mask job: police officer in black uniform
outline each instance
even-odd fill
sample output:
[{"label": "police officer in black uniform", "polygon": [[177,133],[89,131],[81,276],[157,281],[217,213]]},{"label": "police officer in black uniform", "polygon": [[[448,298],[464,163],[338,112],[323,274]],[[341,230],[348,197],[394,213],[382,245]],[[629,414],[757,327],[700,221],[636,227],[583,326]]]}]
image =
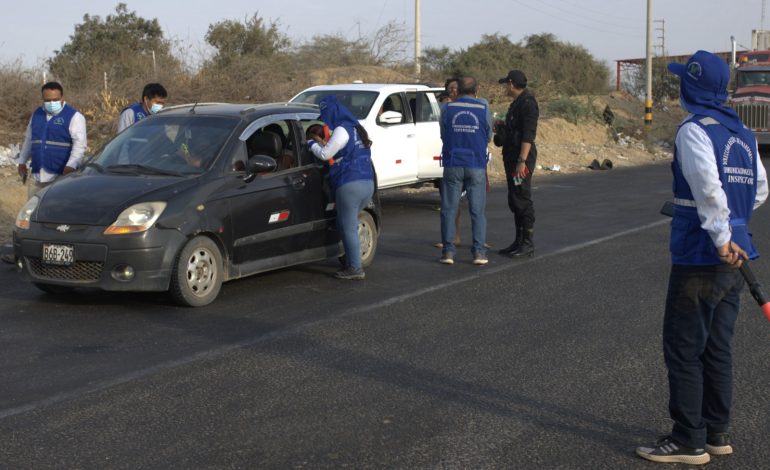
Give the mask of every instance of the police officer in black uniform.
[{"label": "police officer in black uniform", "polygon": [[531,191],[531,182],[536,163],[537,151],[535,143],[539,113],[538,104],[533,94],[527,88],[527,77],[521,70],[511,70],[506,77],[500,79],[499,83],[505,85],[507,93],[513,99],[504,121],[495,122],[494,144],[501,147],[508,189],[508,205],[514,215],[516,230],[515,241],[498,252],[515,258],[534,255],[533,236],[535,217]]}]

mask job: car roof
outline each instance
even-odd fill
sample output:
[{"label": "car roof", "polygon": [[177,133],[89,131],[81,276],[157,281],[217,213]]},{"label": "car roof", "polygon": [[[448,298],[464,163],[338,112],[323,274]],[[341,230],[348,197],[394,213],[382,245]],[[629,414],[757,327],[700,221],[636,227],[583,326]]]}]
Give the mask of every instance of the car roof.
[{"label": "car roof", "polygon": [[265,116],[275,114],[310,113],[319,113],[318,106],[309,104],[299,103],[270,103],[262,104],[246,103],[240,104],[218,103],[206,103],[183,104],[167,107],[157,114],[168,116],[178,115],[176,116],[188,115],[192,110],[195,115],[214,116],[225,116],[236,117],[250,121]]},{"label": "car roof", "polygon": [[323,90],[336,91],[353,90],[364,91],[387,92],[393,92],[411,89],[416,90],[431,90],[433,89],[423,84],[406,84],[390,83],[386,84],[380,83],[351,83],[347,84],[321,85],[311,87],[304,90],[302,92]]}]

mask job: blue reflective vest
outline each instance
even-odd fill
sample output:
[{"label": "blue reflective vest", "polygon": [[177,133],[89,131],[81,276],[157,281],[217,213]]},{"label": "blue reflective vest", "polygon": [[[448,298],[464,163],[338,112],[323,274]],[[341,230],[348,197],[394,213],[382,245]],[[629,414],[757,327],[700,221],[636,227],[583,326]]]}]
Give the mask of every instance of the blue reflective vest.
[{"label": "blue reflective vest", "polygon": [[31,139],[32,173],[39,173],[41,167],[52,174],[61,174],[70,156],[72,148],[72,139],[69,129],[70,123],[77,110],[65,103],[62,111],[48,119],[43,106],[36,109],[32,116],[31,123]]},{"label": "blue reflective vest", "polygon": [[135,123],[147,117],[148,115],[144,108],[143,103],[138,102],[124,108],[121,112],[121,114],[127,110],[132,110],[134,119],[133,118],[133,122]]},{"label": "blue reflective vest", "polygon": [[487,146],[488,138],[487,105],[480,101],[466,96],[461,96],[456,100],[445,105],[442,110],[442,136],[442,162],[444,167],[485,168],[487,163]]},{"label": "blue reflective vest", "polygon": [[373,164],[371,158],[371,153],[370,149],[365,147],[361,138],[354,126],[352,126],[347,123],[344,123],[338,127],[344,128],[350,137],[347,143],[334,157],[335,163],[329,167],[329,180],[331,185],[334,190],[349,182],[359,180],[373,180],[374,176]]},{"label": "blue reflective vest", "polygon": [[[745,128],[735,134],[712,118],[703,116],[693,116],[684,123],[693,122],[704,130],[712,142],[719,175],[726,196],[730,214],[731,239],[747,252],[751,260],[757,258],[758,254],[752,243],[748,225],[752,215],[756,194],[757,161],[755,137],[750,130]],[[709,235],[701,226],[693,198],[692,192],[683,175],[679,163],[679,151],[675,148],[672,166],[675,206],[671,229],[670,247],[673,264],[694,265],[721,265],[716,247]]]}]

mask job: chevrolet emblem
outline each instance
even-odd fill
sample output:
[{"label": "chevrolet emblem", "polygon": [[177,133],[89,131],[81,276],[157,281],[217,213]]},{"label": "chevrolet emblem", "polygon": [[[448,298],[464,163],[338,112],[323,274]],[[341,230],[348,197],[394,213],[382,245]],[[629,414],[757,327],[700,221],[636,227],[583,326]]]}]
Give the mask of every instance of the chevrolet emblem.
[{"label": "chevrolet emblem", "polygon": [[61,232],[65,232],[69,231],[71,227],[68,225],[60,225],[56,227],[56,230]]}]

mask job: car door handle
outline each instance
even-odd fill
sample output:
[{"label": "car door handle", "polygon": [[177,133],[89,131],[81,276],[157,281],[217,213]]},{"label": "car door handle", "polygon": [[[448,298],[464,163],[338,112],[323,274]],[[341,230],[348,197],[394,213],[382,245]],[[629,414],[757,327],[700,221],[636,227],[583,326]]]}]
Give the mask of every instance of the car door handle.
[{"label": "car door handle", "polygon": [[305,175],[301,176],[296,176],[291,178],[291,185],[294,189],[299,190],[304,188],[306,184],[306,180],[304,176]]}]

